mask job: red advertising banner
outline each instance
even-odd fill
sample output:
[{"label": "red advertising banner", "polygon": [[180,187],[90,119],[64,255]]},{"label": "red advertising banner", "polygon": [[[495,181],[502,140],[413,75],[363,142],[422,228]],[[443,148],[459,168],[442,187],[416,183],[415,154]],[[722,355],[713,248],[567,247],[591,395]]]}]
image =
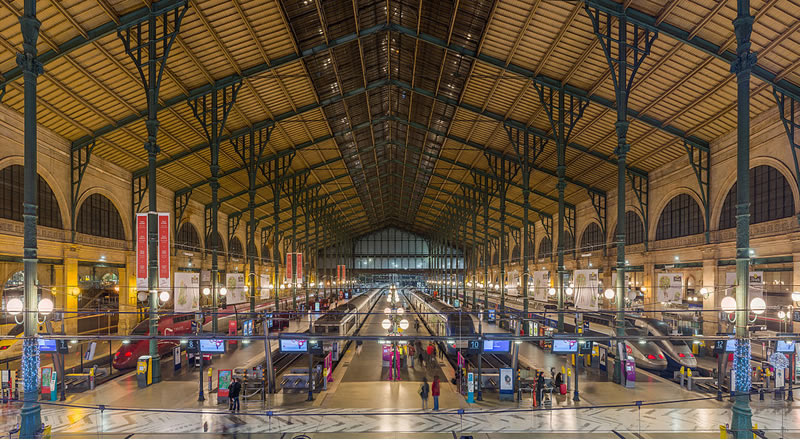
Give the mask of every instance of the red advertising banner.
[{"label": "red advertising banner", "polygon": [[158,251],[158,263],[159,287],[163,289],[168,289],[171,287],[170,272],[170,218],[169,213],[158,213],[158,242],[159,246]]},{"label": "red advertising banner", "polygon": [[345,282],[344,281],[346,280],[346,267],[345,265],[341,265],[341,281]]},{"label": "red advertising banner", "polygon": [[302,253],[296,253],[296,270],[295,268],[297,281],[302,281],[303,277],[303,268],[302,257]]},{"label": "red advertising banner", "polygon": [[144,290],[148,289],[148,221],[146,213],[137,213],[136,222],[136,267],[137,289]]},{"label": "red advertising banner", "polygon": [[337,265],[336,272],[336,279],[337,285],[341,278],[341,265]]},{"label": "red advertising banner", "polygon": [[[237,335],[238,329],[237,321],[235,320],[230,320],[228,323],[228,335],[233,335],[233,336]],[[229,340],[228,343],[230,345],[235,345],[239,342],[236,340]]]},{"label": "red advertising banner", "polygon": [[285,277],[287,281],[291,282],[293,278],[292,266],[293,262],[292,263],[293,258],[292,253],[287,253],[286,258],[286,260]]}]

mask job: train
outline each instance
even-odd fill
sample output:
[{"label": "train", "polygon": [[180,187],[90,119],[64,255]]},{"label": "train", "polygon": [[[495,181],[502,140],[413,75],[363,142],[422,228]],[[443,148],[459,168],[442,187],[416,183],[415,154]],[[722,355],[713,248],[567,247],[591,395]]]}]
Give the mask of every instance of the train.
[{"label": "train", "polygon": [[[369,317],[369,313],[380,298],[382,289],[373,289],[362,294],[358,294],[346,303],[338,306],[322,316],[313,323],[314,334],[326,336],[352,336]],[[332,352],[334,361],[344,351],[347,340],[331,340],[325,339],[323,344],[326,351]]]},{"label": "train", "polygon": [[[668,363],[667,370],[677,370],[682,367],[696,369],[698,364],[697,360],[689,347],[684,340],[677,339],[671,340],[659,340],[654,342],[662,350],[666,357]],[[663,321],[654,318],[640,317],[627,318],[629,323],[639,329],[646,332],[646,335],[655,336],[672,336],[672,331],[668,324]]]},{"label": "train", "polygon": [[[120,370],[134,368],[139,357],[149,354],[149,340],[135,340],[133,341],[124,341],[113,357],[113,367]],[[188,313],[186,314],[173,314],[162,316],[158,321],[158,335],[192,335],[192,322],[196,313]],[[239,314],[249,314],[250,310],[247,304],[227,306],[218,310],[218,332],[227,332],[231,320],[237,321]],[[288,326],[291,313],[287,312],[281,312],[279,317],[273,317],[270,329],[276,331]],[[170,354],[173,348],[181,343],[174,340],[158,340],[157,349],[160,356]],[[136,336],[149,335],[149,320],[144,320],[134,327],[129,335]],[[255,313],[273,312],[273,301],[256,305]],[[203,332],[211,332],[213,326],[211,314],[206,313],[204,317]],[[305,296],[298,296],[298,301]],[[315,293],[308,296],[314,297]],[[242,323],[237,323],[238,328]]]},{"label": "train", "polygon": [[[433,335],[451,337],[475,337],[476,335],[474,319],[470,313],[462,313],[462,311],[418,291],[403,290],[403,293],[415,309],[420,318],[427,326]],[[446,340],[445,348],[449,355],[455,355],[458,350],[467,348],[469,338],[461,338],[452,340]]]}]

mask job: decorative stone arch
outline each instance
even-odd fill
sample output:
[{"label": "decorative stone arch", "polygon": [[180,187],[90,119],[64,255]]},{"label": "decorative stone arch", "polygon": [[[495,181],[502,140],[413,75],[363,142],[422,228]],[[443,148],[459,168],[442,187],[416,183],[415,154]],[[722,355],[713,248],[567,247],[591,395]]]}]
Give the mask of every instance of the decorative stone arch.
[{"label": "decorative stone arch", "polygon": [[[582,228],[575,239],[575,246],[578,252],[583,251],[585,246],[583,242],[583,237],[586,231],[594,224],[600,231],[602,234],[602,228],[600,224],[595,220],[591,220]],[[602,245],[605,247],[607,242]]]},{"label": "decorative stone arch", "polygon": [[[70,206],[69,199],[69,192],[57,184],[60,182],[46,167],[40,167],[37,171],[39,175],[48,185],[52,191],[58,203],[62,222],[62,228],[68,229],[71,224]],[[16,155],[0,159],[0,171],[12,165],[17,165],[24,166],[24,157]]]},{"label": "decorative stone arch", "polygon": [[[658,223],[665,208],[674,198],[682,194],[688,194],[697,204],[702,214],[703,208],[702,201],[698,193],[693,188],[682,186],[674,188],[665,194],[658,203],[654,206],[655,211],[650,213],[656,216],[651,216],[650,225],[647,230],[648,242],[654,242],[655,240]],[[701,219],[705,224],[705,218],[701,215]]]},{"label": "decorative stone arch", "polygon": [[[750,159],[750,169],[764,165],[772,167],[780,172],[787,181],[792,192],[795,206],[795,216],[800,208],[800,191],[797,187],[797,182],[791,169],[781,161],[773,157],[761,156]],[[721,187],[723,191],[716,193],[714,197],[710,219],[713,230],[716,230],[719,224],[722,208],[726,197],[731,188],[737,181],[737,172],[735,166],[722,182]]]},{"label": "decorative stone arch", "polygon": [[536,250],[535,259],[539,259],[540,258],[540,252],[544,241],[548,241],[550,245],[550,251],[547,256],[541,256],[542,257],[552,257],[553,251],[554,253],[553,244],[553,240],[549,237],[545,235],[543,235],[543,236],[538,242],[536,245]]},{"label": "decorative stone arch", "polygon": [[[616,216],[615,214],[613,220],[609,218],[609,222],[611,222],[608,227],[606,233],[607,235],[606,240],[607,248],[616,247],[616,239],[615,232],[616,234],[617,224]],[[637,217],[644,228],[644,221],[641,215],[637,210],[632,207],[628,208],[630,209],[626,209],[626,214],[631,213]],[[627,222],[626,227],[627,229]]]},{"label": "decorative stone arch", "polygon": [[120,216],[123,226],[126,241],[132,240],[133,234],[131,230],[132,229],[133,221],[128,213],[129,210],[125,210],[121,209],[122,205],[121,201],[111,192],[104,188],[99,186],[95,186],[86,189],[80,196],[77,202],[75,213],[77,222],[77,217],[83,204],[88,197],[96,193],[100,194],[110,200]]},{"label": "decorative stone arch", "polygon": [[174,237],[172,238],[172,242],[173,247],[175,246],[178,234],[186,225],[188,225],[195,229],[199,242],[199,248],[198,252],[202,253],[204,248],[204,243],[205,239],[198,228],[192,221],[188,220],[184,220],[178,227]]}]

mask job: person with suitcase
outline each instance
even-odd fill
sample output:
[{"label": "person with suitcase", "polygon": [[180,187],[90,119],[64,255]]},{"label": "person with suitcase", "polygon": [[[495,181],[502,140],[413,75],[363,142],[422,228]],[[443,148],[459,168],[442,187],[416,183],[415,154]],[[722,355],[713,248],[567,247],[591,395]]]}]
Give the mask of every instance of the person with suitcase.
[{"label": "person with suitcase", "polygon": [[538,406],[542,405],[544,391],[545,381],[544,377],[542,372],[539,372],[536,379],[536,402]]}]

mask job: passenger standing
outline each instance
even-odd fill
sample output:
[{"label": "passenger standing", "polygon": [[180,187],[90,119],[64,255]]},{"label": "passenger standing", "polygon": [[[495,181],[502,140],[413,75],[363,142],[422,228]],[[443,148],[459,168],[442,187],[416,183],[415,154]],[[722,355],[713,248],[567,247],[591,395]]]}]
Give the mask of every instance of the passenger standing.
[{"label": "passenger standing", "polygon": [[363,344],[363,343],[361,340],[357,340],[356,343],[356,354],[360,356]]},{"label": "passenger standing", "polygon": [[541,406],[543,397],[544,389],[545,382],[544,377],[542,372],[539,372],[537,376],[536,383],[536,392],[537,406]]},{"label": "passenger standing", "polygon": [[434,378],[432,385],[432,393],[434,402],[433,409],[435,411],[439,410],[439,406],[440,384],[439,377],[437,374]]},{"label": "passenger standing", "polygon": [[416,352],[414,346],[413,342],[412,344],[408,345],[407,348],[407,353],[410,365],[410,368],[413,369],[414,367],[414,360]]},{"label": "passenger standing", "polygon": [[230,409],[232,413],[234,412],[238,412],[240,407],[239,396],[241,388],[241,384],[239,382],[237,378],[234,378],[232,383],[229,389]]},{"label": "passenger standing", "polygon": [[427,410],[427,404],[429,392],[429,386],[427,382],[427,378],[423,376],[422,382],[423,382],[420,388],[419,393],[421,397],[422,405],[422,410]]},{"label": "passenger standing", "polygon": [[426,349],[427,356],[426,359],[426,365],[430,368],[432,365],[434,352],[434,348],[432,343],[429,343]]}]

